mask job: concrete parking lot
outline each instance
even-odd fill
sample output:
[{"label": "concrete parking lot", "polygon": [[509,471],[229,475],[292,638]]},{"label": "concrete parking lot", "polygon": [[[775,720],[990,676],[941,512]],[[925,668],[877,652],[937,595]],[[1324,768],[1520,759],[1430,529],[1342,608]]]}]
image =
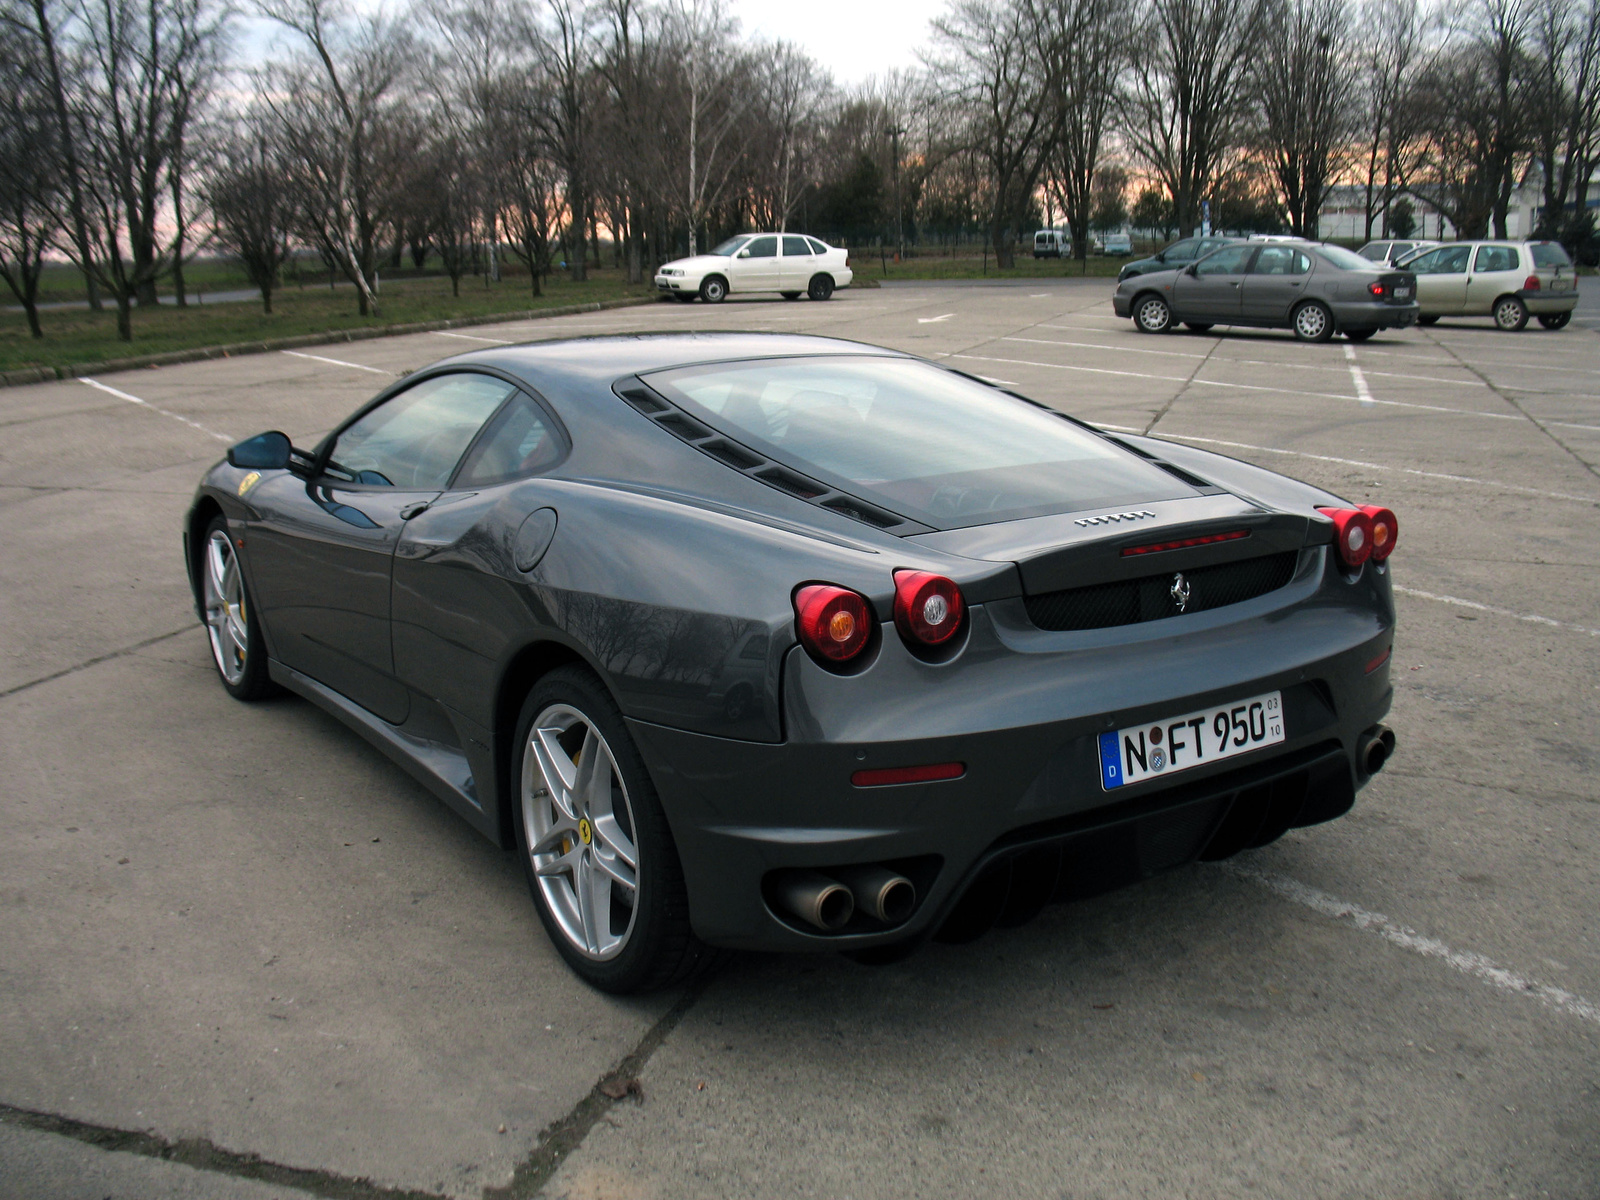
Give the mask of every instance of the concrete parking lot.
[{"label": "concrete parking lot", "polygon": [[[1485,319],[1312,346],[1265,331],[1144,338],[1111,314],[1109,281],[1029,280],[1017,285],[850,289],[826,304],[765,299],[647,307],[247,357],[0,391],[0,1142],[0,1197],[528,1195],[581,1198],[766,1197],[1597,1197],[1600,1189],[1600,316],[1594,287],[1568,330],[1498,334]],[[304,701],[234,704],[218,687],[179,561],[179,523],[197,478],[229,441],[274,427],[306,445],[396,374],[461,350],[524,339],[689,327],[796,330],[850,337],[936,357],[1113,429],[1145,431],[1246,459],[1400,514],[1394,724],[1401,751],[1345,817],[1220,866],[1200,866],[885,968],[834,958],[742,958],[693,993],[617,1001],[577,984],[545,940],[516,866],[365,743]]]}]

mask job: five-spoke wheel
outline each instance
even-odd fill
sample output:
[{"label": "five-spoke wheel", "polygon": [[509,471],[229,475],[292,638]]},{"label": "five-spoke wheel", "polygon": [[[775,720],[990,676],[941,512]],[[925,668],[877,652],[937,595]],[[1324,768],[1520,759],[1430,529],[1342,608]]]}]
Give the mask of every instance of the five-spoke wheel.
[{"label": "five-spoke wheel", "polygon": [[237,699],[254,700],[271,693],[273,687],[267,675],[265,652],[233,539],[225,518],[219,514],[208,524],[199,553],[204,618],[213,659],[225,688]]},{"label": "five-spoke wheel", "polygon": [[689,925],[687,895],[676,848],[649,776],[610,693],[593,673],[575,664],[549,672],[533,687],[522,708],[512,766],[517,792],[513,823],[522,864],[542,923],[556,949],[578,974],[597,988],[618,993],[655,989],[680,982],[712,962],[715,954],[695,937]]}]

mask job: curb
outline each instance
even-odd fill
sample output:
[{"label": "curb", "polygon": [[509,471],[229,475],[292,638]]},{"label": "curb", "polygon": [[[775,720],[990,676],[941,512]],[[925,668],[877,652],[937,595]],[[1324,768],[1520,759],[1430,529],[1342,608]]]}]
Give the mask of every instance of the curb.
[{"label": "curb", "polygon": [[284,350],[467,327],[561,316],[659,303],[660,296],[652,295],[530,310],[515,311],[435,321],[369,327],[236,344],[196,348],[62,367],[40,367],[0,372],[0,386],[16,386],[153,367]]}]

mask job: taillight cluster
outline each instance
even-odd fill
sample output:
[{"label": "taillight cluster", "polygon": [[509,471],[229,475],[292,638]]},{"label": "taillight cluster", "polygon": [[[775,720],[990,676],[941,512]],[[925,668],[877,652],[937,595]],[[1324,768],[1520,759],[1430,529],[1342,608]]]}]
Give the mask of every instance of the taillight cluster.
[{"label": "taillight cluster", "polygon": [[1539,278],[1536,274],[1530,274],[1524,282],[1523,290],[1528,291],[1537,291],[1541,289],[1541,282]]},{"label": "taillight cluster", "polygon": [[1385,507],[1368,505],[1353,509],[1319,507],[1318,511],[1331,519],[1335,527],[1335,547],[1341,561],[1353,570],[1368,561],[1382,562],[1392,553],[1398,538],[1398,521],[1393,511]]},{"label": "taillight cluster", "polygon": [[1381,298],[1387,294],[1387,284],[1382,281],[1377,281],[1369,284],[1369,291],[1373,296]]},{"label": "taillight cluster", "polygon": [[[826,663],[846,664],[864,653],[870,640],[872,617],[870,602],[858,592],[831,584],[807,584],[793,594],[799,639],[809,652]],[[914,648],[932,649],[947,644],[958,634],[964,624],[965,602],[959,587],[953,580],[932,573],[913,570],[897,570],[895,574],[894,622],[904,641]]]}]

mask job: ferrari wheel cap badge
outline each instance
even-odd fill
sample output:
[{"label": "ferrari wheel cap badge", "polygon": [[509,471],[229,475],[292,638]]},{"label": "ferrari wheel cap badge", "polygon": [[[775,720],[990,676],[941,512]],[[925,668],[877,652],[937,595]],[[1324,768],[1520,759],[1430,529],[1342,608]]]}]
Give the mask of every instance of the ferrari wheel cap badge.
[{"label": "ferrari wheel cap badge", "polygon": [[581,818],[578,823],[578,832],[583,844],[588,845],[592,843],[593,834],[591,825],[587,818]]}]

